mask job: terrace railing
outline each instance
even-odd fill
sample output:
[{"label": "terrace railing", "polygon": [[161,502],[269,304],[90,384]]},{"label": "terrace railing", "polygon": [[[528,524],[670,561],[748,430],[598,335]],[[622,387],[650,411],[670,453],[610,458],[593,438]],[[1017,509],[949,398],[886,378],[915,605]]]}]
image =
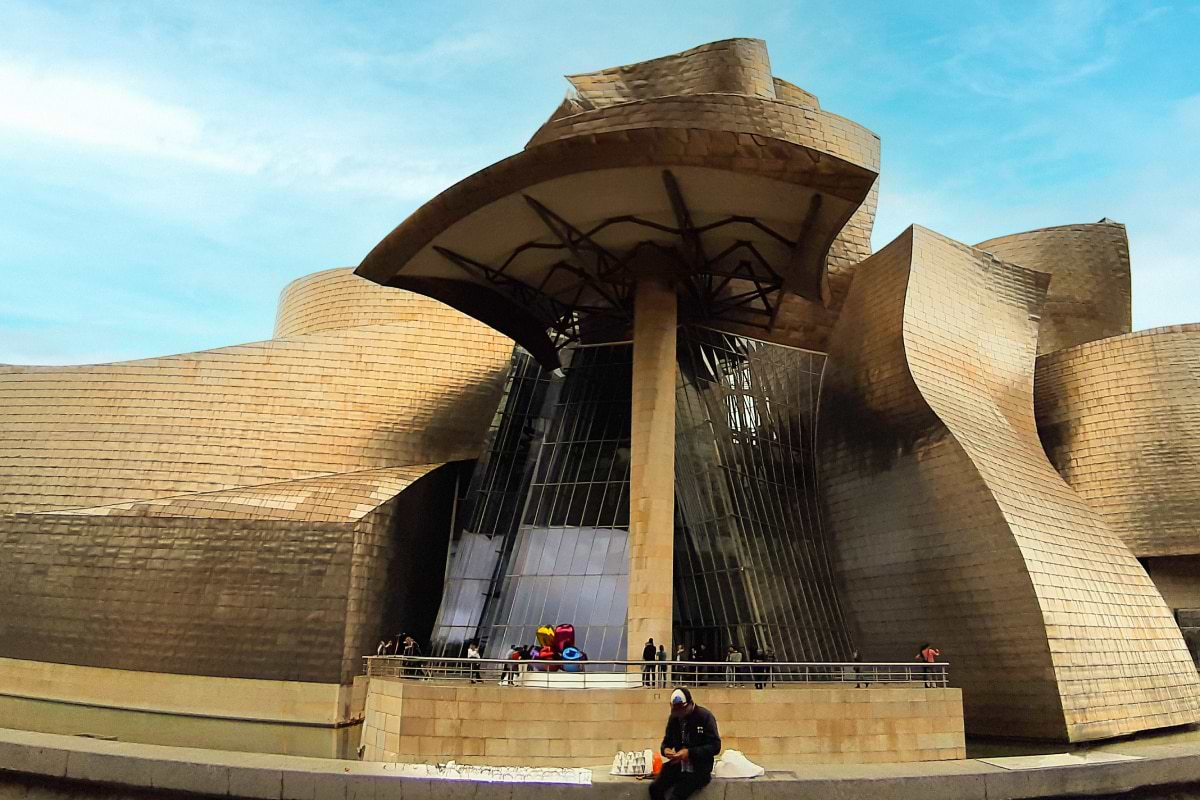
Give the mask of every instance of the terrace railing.
[{"label": "terrace railing", "polygon": [[829,683],[863,687],[879,684],[921,684],[928,687],[943,688],[948,686],[948,664],[909,662],[882,663],[839,662],[688,662],[509,660],[430,657],[373,656],[364,658],[366,676],[449,683],[485,683],[542,688],[618,688],[694,686],[717,686],[771,688],[786,688],[818,683]]}]

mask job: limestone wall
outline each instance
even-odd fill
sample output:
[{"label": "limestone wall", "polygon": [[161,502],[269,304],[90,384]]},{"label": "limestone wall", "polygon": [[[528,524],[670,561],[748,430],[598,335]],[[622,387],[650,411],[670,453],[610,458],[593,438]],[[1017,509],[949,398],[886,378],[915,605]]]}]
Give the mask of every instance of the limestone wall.
[{"label": "limestone wall", "polygon": [[[529,766],[582,766],[608,764],[617,750],[658,749],[667,715],[669,689],[552,690],[490,685],[452,685],[374,678],[369,682],[362,738],[364,760],[419,763],[454,761],[471,764]],[[795,688],[697,688],[694,699],[716,715],[724,746],[744,752],[748,757],[785,756],[790,761],[809,763],[880,763],[965,758],[961,690],[914,687],[830,688],[813,684]]]},{"label": "limestone wall", "polygon": [[216,718],[326,726],[344,724],[362,713],[364,686],[358,678],[353,686],[306,682],[222,678],[100,668],[14,659],[0,658],[0,693],[5,695],[107,708]]}]

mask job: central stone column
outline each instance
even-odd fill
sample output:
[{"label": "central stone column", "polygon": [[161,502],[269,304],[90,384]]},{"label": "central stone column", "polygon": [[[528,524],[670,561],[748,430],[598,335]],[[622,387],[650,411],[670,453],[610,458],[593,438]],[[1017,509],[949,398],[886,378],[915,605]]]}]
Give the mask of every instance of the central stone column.
[{"label": "central stone column", "polygon": [[638,280],[635,292],[632,379],[629,559],[629,586],[627,628],[627,657],[631,660],[641,659],[643,646],[649,638],[671,650],[673,591],[675,399],[677,299],[668,278],[646,273]]}]

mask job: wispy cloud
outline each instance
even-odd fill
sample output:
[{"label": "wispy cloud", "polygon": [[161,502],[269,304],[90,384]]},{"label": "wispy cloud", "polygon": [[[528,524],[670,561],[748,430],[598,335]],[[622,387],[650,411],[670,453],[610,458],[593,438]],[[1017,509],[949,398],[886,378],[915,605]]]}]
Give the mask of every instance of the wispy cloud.
[{"label": "wispy cloud", "polygon": [[314,120],[307,126],[289,118],[283,126],[264,125],[260,119],[247,118],[244,127],[230,127],[207,118],[200,110],[146,95],[110,77],[95,77],[82,67],[62,66],[51,69],[24,62],[0,59],[0,135],[29,137],[41,142],[116,152],[130,156],[174,161],[219,172],[257,176],[284,185],[303,185],[308,188],[403,199],[426,198],[460,176],[461,167],[430,154],[412,156],[386,152],[361,152],[350,137],[337,142],[332,136],[312,137],[307,131],[328,128],[326,120]]},{"label": "wispy cloud", "polygon": [[1165,7],[1136,8],[1103,0],[1056,0],[1032,8],[1018,4],[987,4],[978,23],[944,38],[951,54],[943,62],[944,73],[951,82],[980,95],[1011,101],[1025,101],[1040,98],[1110,69],[1120,62],[1123,46],[1135,29],[1169,12]]},{"label": "wispy cloud", "polygon": [[201,116],[189,108],[154,100],[104,78],[89,77],[84,71],[39,68],[27,63],[0,60],[0,130],[58,140],[89,147],[111,148],[141,155],[186,161],[217,169],[250,172],[260,169],[266,161],[266,153],[250,148],[221,146],[210,139]]},{"label": "wispy cloud", "polygon": [[339,50],[334,53],[336,58],[355,67],[380,67],[395,71],[396,77],[403,80],[405,71],[434,69],[447,71],[464,68],[482,61],[492,60],[512,52],[511,38],[501,31],[494,29],[487,31],[467,31],[441,35],[423,46],[392,52],[382,53],[376,50]]}]

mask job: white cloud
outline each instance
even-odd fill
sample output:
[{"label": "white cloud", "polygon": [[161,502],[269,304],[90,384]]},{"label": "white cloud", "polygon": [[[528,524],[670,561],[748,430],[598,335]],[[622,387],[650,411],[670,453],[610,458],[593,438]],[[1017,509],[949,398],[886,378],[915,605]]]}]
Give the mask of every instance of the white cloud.
[{"label": "white cloud", "polygon": [[0,130],[64,141],[88,147],[110,148],[141,155],[186,161],[217,169],[240,172],[255,172],[265,163],[264,154],[249,148],[237,149],[219,146],[208,137],[203,120],[197,113],[185,107],[157,101],[104,78],[89,77],[81,72],[41,69],[19,62],[0,62]]},{"label": "white cloud", "polygon": [[89,75],[84,67],[38,68],[27,62],[0,61],[0,136],[17,136],[43,145],[55,143],[143,158],[168,160],[219,172],[253,176],[280,185],[406,200],[427,198],[461,177],[462,168],[447,164],[435,156],[399,156],[392,152],[373,152],[357,146],[353,127],[332,128],[327,119],[305,120],[303,111],[268,120],[247,115],[216,123],[196,109],[147,96],[110,77]]}]

